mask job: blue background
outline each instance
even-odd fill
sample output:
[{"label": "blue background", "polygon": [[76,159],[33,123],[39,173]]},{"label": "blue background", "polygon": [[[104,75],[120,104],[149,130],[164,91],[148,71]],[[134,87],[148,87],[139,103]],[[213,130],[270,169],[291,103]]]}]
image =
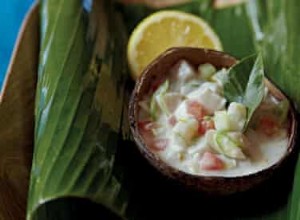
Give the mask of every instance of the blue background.
[{"label": "blue background", "polygon": [[26,14],[32,4],[35,0],[1,0],[0,13],[0,88],[1,90],[5,75],[9,62],[14,46],[17,36],[19,29]]}]

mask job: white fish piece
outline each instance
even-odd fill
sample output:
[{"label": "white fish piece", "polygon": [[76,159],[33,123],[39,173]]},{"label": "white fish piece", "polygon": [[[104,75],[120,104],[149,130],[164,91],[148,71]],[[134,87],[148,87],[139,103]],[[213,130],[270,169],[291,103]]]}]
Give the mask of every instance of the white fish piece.
[{"label": "white fish piece", "polygon": [[226,99],[212,91],[211,89],[207,88],[201,89],[201,88],[197,90],[196,90],[188,95],[188,98],[193,99],[200,102],[205,108],[208,112],[209,114],[213,114],[216,111],[222,110],[225,108],[226,100]]},{"label": "white fish piece", "polygon": [[181,62],[180,60],[178,64],[177,75],[177,80],[178,80],[185,83],[186,82],[193,78],[194,78],[196,73],[194,69],[187,61],[183,60]]},{"label": "white fish piece", "polygon": [[177,108],[182,101],[183,97],[180,93],[174,92],[170,92],[166,94],[165,94],[163,98],[166,106],[169,112],[169,113],[173,113]]},{"label": "white fish piece", "polygon": [[173,131],[174,135],[179,137],[183,139],[187,144],[190,143],[197,133],[198,129],[198,122],[196,119],[192,118],[187,118],[189,119],[180,120],[179,118],[177,124],[174,126]]}]

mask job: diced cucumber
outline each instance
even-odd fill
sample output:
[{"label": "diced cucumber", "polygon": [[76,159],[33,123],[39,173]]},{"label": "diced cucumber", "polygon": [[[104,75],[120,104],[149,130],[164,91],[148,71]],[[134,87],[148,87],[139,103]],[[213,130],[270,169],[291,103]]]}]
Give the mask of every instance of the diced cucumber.
[{"label": "diced cucumber", "polygon": [[213,118],[216,130],[221,131],[229,131],[231,128],[231,122],[229,117],[226,111],[218,111],[216,112],[215,113],[215,114]]},{"label": "diced cucumber", "polygon": [[244,148],[245,142],[244,144],[243,135],[241,132],[228,132],[227,134],[228,136],[238,147],[243,148]]},{"label": "diced cucumber", "polygon": [[219,153],[220,153],[231,158],[238,159],[244,159],[246,158],[243,152],[242,151],[234,141],[232,141],[230,137],[225,134],[221,132],[217,132],[215,135],[215,140],[217,144],[214,149]]},{"label": "diced cucumber", "polygon": [[214,119],[216,130],[221,131],[237,131],[239,132],[243,130],[245,125],[247,112],[246,108],[243,104],[232,102],[229,106],[227,112],[225,111],[219,111],[215,112]]},{"label": "diced cucumber", "polygon": [[209,63],[207,63],[199,65],[198,70],[198,71],[200,74],[200,79],[208,80],[211,77],[216,73],[216,69],[213,65]]},{"label": "diced cucumber", "polygon": [[233,159],[245,159],[246,157],[242,151],[242,150],[230,137],[225,134],[227,133],[212,131],[214,130],[211,130],[206,133],[206,140],[210,147],[218,153]]},{"label": "diced cucumber", "polygon": [[159,108],[158,107],[160,107],[160,109],[166,113],[167,113],[167,109],[163,99],[162,97],[167,91],[169,87],[169,82],[167,79],[154,93],[152,96],[150,104],[150,114],[152,119],[155,120],[156,120]]},{"label": "diced cucumber", "polygon": [[247,115],[247,110],[246,106],[240,103],[235,102],[231,102],[229,106],[227,111],[231,121],[231,127],[233,131],[241,131],[244,129],[246,121]]},{"label": "diced cucumber", "polygon": [[170,115],[169,109],[168,108],[165,102],[164,95],[165,94],[161,94],[156,96],[156,101],[159,107],[162,111],[163,112],[168,115]]}]

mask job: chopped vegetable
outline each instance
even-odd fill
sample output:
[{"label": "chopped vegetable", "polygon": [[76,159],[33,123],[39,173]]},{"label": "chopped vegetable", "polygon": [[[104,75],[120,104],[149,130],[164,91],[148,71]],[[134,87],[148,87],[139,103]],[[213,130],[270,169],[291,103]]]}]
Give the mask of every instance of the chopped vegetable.
[{"label": "chopped vegetable", "polygon": [[246,139],[243,133],[239,132],[227,132],[226,135],[228,135],[228,136],[237,146],[241,148],[245,148],[245,139]]},{"label": "chopped vegetable", "polygon": [[230,118],[231,123],[231,127],[233,131],[241,131],[244,129],[246,121],[247,115],[247,110],[246,106],[240,103],[235,102],[231,102],[229,106],[227,111]]},{"label": "chopped vegetable", "polygon": [[247,112],[246,108],[243,104],[232,102],[229,106],[227,112],[225,110],[223,111],[216,111],[214,117],[214,121],[216,129],[216,130],[221,131],[242,131],[245,125]]},{"label": "chopped vegetable", "polygon": [[203,119],[203,117],[207,115],[205,108],[200,104],[200,102],[193,100],[188,100],[187,102],[186,100],[187,109],[187,113],[193,116],[199,121]]},{"label": "chopped vegetable", "polygon": [[215,135],[215,138],[217,145],[213,145],[214,149],[218,152],[223,154],[231,158],[240,159],[246,159],[246,158],[241,149],[230,137],[223,133],[219,132],[218,131]]},{"label": "chopped vegetable", "polygon": [[198,135],[201,136],[203,135],[209,130],[215,129],[214,121],[212,120],[204,120],[206,119],[202,120],[199,123],[198,131]]},{"label": "chopped vegetable", "polygon": [[211,90],[207,88],[203,89],[200,88],[200,89],[193,92],[188,95],[188,98],[193,99],[194,99],[200,102],[201,106],[202,104],[209,114],[213,114],[216,111],[221,110],[225,108],[226,100],[226,99],[215,93]]},{"label": "chopped vegetable", "polygon": [[199,64],[198,71],[200,74],[200,79],[208,80],[210,78],[216,73],[216,69],[212,64],[208,63],[200,65]]},{"label": "chopped vegetable", "polygon": [[210,152],[205,152],[201,158],[200,161],[200,169],[205,170],[221,170],[225,168],[225,165],[223,161],[214,154]]},{"label": "chopped vegetable", "polygon": [[206,137],[207,142],[211,147],[213,149],[217,152],[231,158],[236,159],[244,159],[246,158],[238,144],[227,135],[225,133],[221,132],[217,132],[213,130],[211,130],[207,132],[205,137]]},{"label": "chopped vegetable", "polygon": [[188,143],[190,143],[192,139],[196,136],[198,129],[198,122],[196,119],[192,118],[188,118],[188,119],[181,121],[183,120],[179,120],[175,126],[174,125],[173,132],[178,135],[182,138]]},{"label": "chopped vegetable", "polygon": [[223,111],[216,111],[214,116],[213,118],[216,129],[216,130],[221,131],[227,131],[231,130],[231,121],[226,111],[225,110]]},{"label": "chopped vegetable", "polygon": [[160,109],[166,113],[169,113],[165,103],[162,97],[164,96],[167,91],[169,87],[169,82],[167,79],[162,85],[158,87],[158,88],[153,95],[151,99],[150,108],[150,113],[153,120],[156,120],[159,109],[157,108],[160,107]]}]

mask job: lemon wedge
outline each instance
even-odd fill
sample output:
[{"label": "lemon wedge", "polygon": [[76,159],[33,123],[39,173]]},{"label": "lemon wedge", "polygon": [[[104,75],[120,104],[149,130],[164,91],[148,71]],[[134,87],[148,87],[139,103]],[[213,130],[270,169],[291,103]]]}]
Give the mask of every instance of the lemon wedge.
[{"label": "lemon wedge", "polygon": [[184,12],[176,11],[167,10],[154,13],[147,17],[139,23],[130,36],[127,49],[127,57],[132,77],[137,80],[144,68],[160,54],[171,47],[200,47],[218,50],[222,50],[222,46],[218,36],[216,35],[214,31],[202,18]]}]

